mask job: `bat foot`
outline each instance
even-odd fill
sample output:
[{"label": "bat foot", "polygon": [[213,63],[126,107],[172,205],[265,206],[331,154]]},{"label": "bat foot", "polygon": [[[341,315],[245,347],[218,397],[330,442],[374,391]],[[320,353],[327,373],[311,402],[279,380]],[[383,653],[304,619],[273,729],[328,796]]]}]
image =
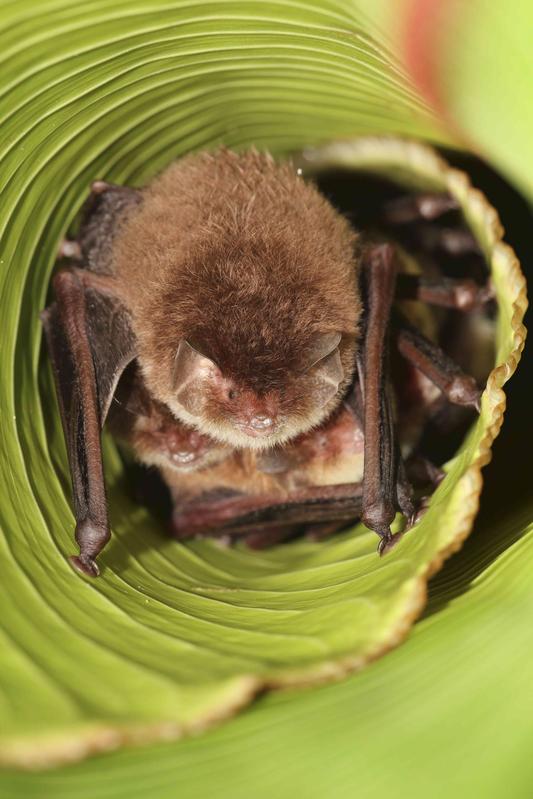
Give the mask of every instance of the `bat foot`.
[{"label": "bat foot", "polygon": [[380,556],[387,554],[390,550],[394,548],[399,541],[403,536],[403,532],[394,534],[390,533],[382,537],[377,547],[377,551]]},{"label": "bat foot", "polygon": [[76,571],[82,574],[93,578],[99,576],[100,572],[99,568],[94,560],[87,556],[79,555],[81,556],[70,556],[68,559],[70,563]]},{"label": "bat foot", "polygon": [[416,454],[411,456],[407,462],[407,468],[410,481],[419,487],[430,486],[434,489],[438,487],[445,477],[446,473],[442,468],[436,465],[429,459],[419,454]]},{"label": "bat foot", "polygon": [[419,523],[429,508],[431,500],[431,496],[423,496],[419,502],[415,513],[412,518],[410,518],[406,527],[406,531],[410,530],[414,526]]}]

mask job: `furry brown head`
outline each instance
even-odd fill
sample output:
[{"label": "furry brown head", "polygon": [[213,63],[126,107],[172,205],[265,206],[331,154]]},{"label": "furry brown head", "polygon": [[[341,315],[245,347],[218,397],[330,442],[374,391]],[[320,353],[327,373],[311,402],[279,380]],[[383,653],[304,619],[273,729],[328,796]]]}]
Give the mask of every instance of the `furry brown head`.
[{"label": "furry brown head", "polygon": [[240,447],[262,448],[287,440],[318,424],[336,407],[353,371],[357,327],[361,309],[357,286],[356,236],[347,222],[312,185],[305,183],[288,164],[277,165],[270,156],[252,151],[239,155],[222,149],[213,154],[191,155],[172,165],[144,191],[143,202],[123,227],[114,247],[115,268],[130,307],[139,344],[139,360],[148,388],[179,418],[215,438]]}]

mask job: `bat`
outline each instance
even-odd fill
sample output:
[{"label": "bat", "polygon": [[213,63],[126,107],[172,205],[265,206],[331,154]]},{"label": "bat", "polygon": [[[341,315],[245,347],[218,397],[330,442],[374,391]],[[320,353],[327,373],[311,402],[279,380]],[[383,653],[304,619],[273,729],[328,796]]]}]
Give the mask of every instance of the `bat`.
[{"label": "bat", "polygon": [[[422,398],[419,430],[435,394],[461,406],[479,409],[480,390],[476,382],[392,306],[397,297],[467,310],[490,300],[490,291],[469,280],[402,275],[393,244],[366,240],[326,198],[287,163],[277,163],[270,155],[251,150],[240,155],[222,148],[214,153],[191,154],[172,164],[144,188],[137,189],[95,180],[83,212],[77,240],[64,242],[59,254],[70,261],[53,279],[54,301],[41,314],[54,375],[71,473],[79,554],[69,560],[84,575],[98,576],[96,558],[110,538],[100,438],[106,419],[113,434],[131,448],[140,462],[157,467],[172,493],[174,534],[245,535],[251,546],[264,546],[311,527],[320,538],[358,517],[379,535],[381,555],[398,541],[389,526],[399,510],[412,525],[418,512],[398,436],[389,352],[396,350],[406,365],[407,381]],[[421,195],[393,201],[385,210],[391,225],[407,225],[412,219],[437,217],[456,207],[448,195]]]}]

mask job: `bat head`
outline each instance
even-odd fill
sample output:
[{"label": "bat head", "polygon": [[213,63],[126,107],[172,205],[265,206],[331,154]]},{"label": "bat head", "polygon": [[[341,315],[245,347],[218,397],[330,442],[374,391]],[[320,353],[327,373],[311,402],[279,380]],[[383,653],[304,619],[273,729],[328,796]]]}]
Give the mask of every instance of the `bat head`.
[{"label": "bat head", "polygon": [[294,437],[320,423],[332,409],[345,375],[339,348],[341,333],[320,333],[313,336],[297,368],[292,368],[270,380],[264,379],[261,383],[232,374],[224,374],[215,361],[203,353],[199,345],[185,339],[181,340],[175,357],[172,377],[173,395],[169,405],[177,416],[207,435],[236,447],[265,449]]},{"label": "bat head", "polygon": [[226,457],[230,451],[221,444],[193,429],[178,425],[174,417],[163,407],[160,411],[154,403],[149,414],[136,416],[133,430],[128,441],[144,464],[162,467],[180,472],[191,472],[214,464]]},{"label": "bat head", "polygon": [[202,434],[199,430],[179,423],[174,415],[164,403],[157,401],[147,389],[139,372],[138,363],[132,362],[118,385],[115,395],[115,402],[111,405],[108,423],[114,435],[128,444],[142,463],[181,473],[191,472],[211,466],[221,461],[232,452],[220,442]]}]

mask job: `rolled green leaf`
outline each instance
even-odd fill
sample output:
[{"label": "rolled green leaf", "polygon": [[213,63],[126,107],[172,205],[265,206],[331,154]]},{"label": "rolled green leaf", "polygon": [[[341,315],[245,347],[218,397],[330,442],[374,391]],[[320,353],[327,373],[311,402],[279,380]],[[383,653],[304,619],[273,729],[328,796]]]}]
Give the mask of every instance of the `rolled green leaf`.
[{"label": "rolled green leaf", "polygon": [[137,184],[184,151],[217,145],[267,147],[277,154],[349,135],[396,131],[446,141],[424,106],[414,97],[392,60],[369,39],[361,22],[341,4],[233,3],[200,4],[97,1],[83,6],[48,0],[38,3],[25,1],[0,7],[4,118],[0,150],[2,193],[0,257],[2,348],[0,391],[2,616],[0,622],[0,696],[2,703],[0,762],[25,767],[52,766],[126,744],[177,738],[233,714],[265,686],[308,683],[335,678],[361,666],[401,641],[423,606],[427,576],[468,534],[478,503],[481,470],[502,420],[504,397],[501,388],[516,366],[523,342],[524,287],[516,259],[501,239],[497,215],[461,174],[450,170],[427,149],[393,140],[368,139],[316,152],[313,163],[332,163],[383,173],[405,184],[448,190],[458,199],[491,267],[499,305],[496,363],[483,398],[482,415],[454,460],[421,525],[385,559],[375,557],[375,536],[361,528],[326,543],[297,542],[260,555],[238,547],[226,550],[209,541],[181,544],[167,539],[153,519],[127,497],[121,461],[111,440],[104,442],[114,540],[102,558],[103,576],[93,585],[76,578],[64,559],[72,550],[72,521],[65,454],[47,361],[39,359],[41,335],[37,312],[43,307],[58,241],[72,222],[93,177]]},{"label": "rolled green leaf", "polygon": [[[356,796],[425,799],[429,794],[437,799],[468,795],[499,799],[503,796],[528,797],[533,776],[530,752],[533,703],[530,687],[533,542],[533,505],[528,500],[502,518],[497,512],[502,493],[489,505],[494,513],[477,532],[477,546],[453,559],[436,579],[429,612],[402,646],[362,672],[338,683],[312,690],[271,694],[232,722],[197,738],[100,756],[67,768],[36,774],[10,771],[0,775],[0,787],[10,799],[141,799],[145,797],[199,799],[214,794],[221,799],[269,799],[273,796],[289,799],[297,793],[310,799],[333,795],[346,799]],[[513,453],[507,451],[509,469]]]}]

